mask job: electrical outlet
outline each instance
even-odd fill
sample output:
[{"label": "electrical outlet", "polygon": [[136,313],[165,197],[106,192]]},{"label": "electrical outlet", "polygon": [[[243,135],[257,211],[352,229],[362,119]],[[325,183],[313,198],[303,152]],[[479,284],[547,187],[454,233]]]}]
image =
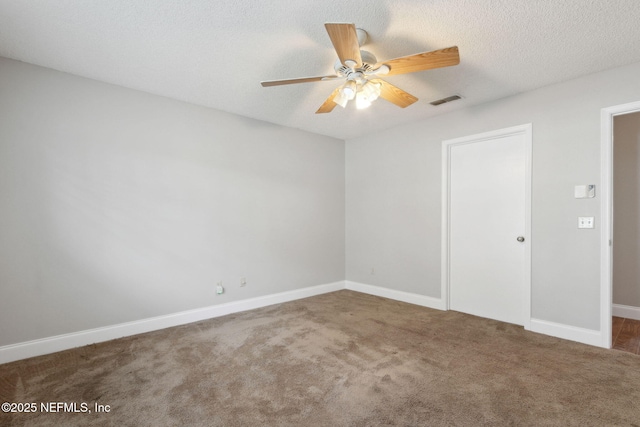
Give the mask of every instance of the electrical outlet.
[{"label": "electrical outlet", "polygon": [[578,228],[581,229],[593,229],[594,227],[594,217],[578,217]]},{"label": "electrical outlet", "polygon": [[223,288],[222,283],[221,281],[217,283],[216,288],[216,292],[219,296],[220,295],[224,293],[224,286]]},{"label": "electrical outlet", "polygon": [[240,286],[242,287],[246,286],[247,282],[246,283],[246,279],[245,277],[241,277],[240,280]]}]

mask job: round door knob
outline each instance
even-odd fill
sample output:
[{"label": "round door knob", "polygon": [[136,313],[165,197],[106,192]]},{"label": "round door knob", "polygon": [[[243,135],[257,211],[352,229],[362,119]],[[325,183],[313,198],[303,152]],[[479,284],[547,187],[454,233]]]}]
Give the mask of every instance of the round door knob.
[{"label": "round door knob", "polygon": [[523,236],[519,236],[518,238],[517,236],[517,241],[520,242],[524,242],[525,238]]}]

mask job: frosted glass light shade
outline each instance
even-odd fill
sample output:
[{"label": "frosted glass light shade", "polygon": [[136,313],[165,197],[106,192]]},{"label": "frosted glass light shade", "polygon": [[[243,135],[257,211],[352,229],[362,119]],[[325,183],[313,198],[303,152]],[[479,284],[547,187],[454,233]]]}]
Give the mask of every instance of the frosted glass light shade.
[{"label": "frosted glass light shade", "polygon": [[368,108],[371,104],[371,102],[367,97],[363,90],[357,92],[356,97],[356,108],[359,109],[363,109]]}]

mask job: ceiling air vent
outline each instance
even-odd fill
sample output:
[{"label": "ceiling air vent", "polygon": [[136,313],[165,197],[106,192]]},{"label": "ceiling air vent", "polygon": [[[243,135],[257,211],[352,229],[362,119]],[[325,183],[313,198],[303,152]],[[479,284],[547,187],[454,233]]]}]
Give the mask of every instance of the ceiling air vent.
[{"label": "ceiling air vent", "polygon": [[442,104],[450,102],[461,99],[461,96],[457,95],[453,95],[448,97],[431,102],[429,103],[434,106],[438,106]]}]

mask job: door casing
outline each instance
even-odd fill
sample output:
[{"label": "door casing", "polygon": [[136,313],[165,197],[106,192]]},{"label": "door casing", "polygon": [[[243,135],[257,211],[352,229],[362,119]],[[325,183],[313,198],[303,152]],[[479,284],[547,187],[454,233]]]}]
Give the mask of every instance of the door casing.
[{"label": "door casing", "polygon": [[529,331],[531,323],[531,243],[532,239],[531,232],[531,162],[532,140],[532,123],[521,125],[473,135],[443,141],[442,146],[442,230],[441,253],[441,298],[445,303],[447,311],[450,307],[450,200],[451,150],[457,145],[466,144],[515,135],[524,135],[525,149],[525,195],[525,215],[524,222],[525,226],[524,257],[524,283],[522,307],[523,313],[523,327]]},{"label": "door casing", "polygon": [[600,323],[601,347],[612,348],[612,295],[613,289],[612,280],[613,209],[613,125],[615,116],[638,112],[640,112],[640,101],[601,109],[601,184],[601,229],[600,246],[601,250],[600,303]]}]

